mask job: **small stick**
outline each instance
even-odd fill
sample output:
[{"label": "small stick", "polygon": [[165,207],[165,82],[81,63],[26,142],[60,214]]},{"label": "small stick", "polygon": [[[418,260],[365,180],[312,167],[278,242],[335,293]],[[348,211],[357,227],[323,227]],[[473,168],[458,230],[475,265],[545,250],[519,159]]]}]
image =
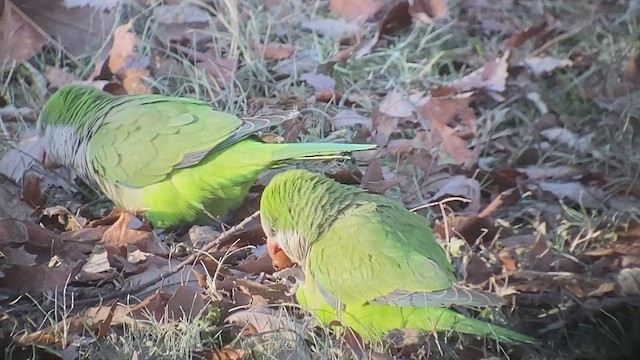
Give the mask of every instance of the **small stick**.
[{"label": "small stick", "polygon": [[152,279],[131,288],[121,290],[102,297],[91,298],[75,301],[73,305],[89,305],[95,303],[118,298],[122,296],[136,293],[165,279],[170,276],[175,274],[188,265],[192,264],[195,262],[202,252],[207,252],[240,230],[246,225],[258,216],[260,212],[258,210],[238,224],[234,226],[227,231],[221,234],[214,240],[207,244],[199,251],[193,253],[178,265],[172,269],[168,270]]}]

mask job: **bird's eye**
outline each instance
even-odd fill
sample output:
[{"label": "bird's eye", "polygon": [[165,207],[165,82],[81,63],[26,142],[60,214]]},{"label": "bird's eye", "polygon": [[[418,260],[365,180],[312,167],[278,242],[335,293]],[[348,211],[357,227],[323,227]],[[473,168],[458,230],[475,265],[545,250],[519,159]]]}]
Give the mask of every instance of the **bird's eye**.
[{"label": "bird's eye", "polygon": [[269,231],[269,236],[272,237],[276,235],[276,232],[274,228],[270,228]]}]

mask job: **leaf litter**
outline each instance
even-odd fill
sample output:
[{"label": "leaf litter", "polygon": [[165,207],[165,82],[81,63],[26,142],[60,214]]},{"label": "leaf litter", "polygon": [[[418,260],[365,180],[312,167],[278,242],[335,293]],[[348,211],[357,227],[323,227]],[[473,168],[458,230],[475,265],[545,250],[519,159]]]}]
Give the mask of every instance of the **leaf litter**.
[{"label": "leaf litter", "polygon": [[[25,294],[52,310],[49,293],[74,298],[74,311],[42,327],[21,324],[26,331],[12,338],[19,345],[55,346],[78,355],[82,336],[95,333],[100,341],[122,333],[124,327],[150,329],[153,321],[198,323],[224,327],[224,320],[241,328],[226,337],[261,338],[261,350],[282,331],[286,341],[296,344],[297,334],[310,335],[311,324],[289,305],[294,302],[285,283],[278,283],[271,273],[293,265],[282,253],[272,260],[264,252],[264,235],[255,220],[230,233],[209,227],[192,227],[185,235],[153,231],[141,215],[124,212],[108,214],[90,201],[83,183],[40,169],[40,146],[23,131],[32,126],[42,100],[24,97],[24,66],[36,63],[45,92],[79,80],[118,94],[161,92],[200,97],[223,109],[302,108],[305,119],[284,124],[286,141],[311,141],[346,133],[359,141],[378,144],[379,151],[356,155],[355,165],[323,169],[334,178],[398,200],[433,220],[434,234],[450,252],[462,281],[505,295],[514,306],[497,315],[544,342],[546,354],[567,355],[572,348],[597,359],[586,325],[610,321],[600,315],[606,311],[623,328],[638,306],[640,254],[635,210],[638,204],[636,143],[638,54],[611,55],[590,37],[594,26],[630,42],[626,29],[601,17],[585,24],[585,14],[608,13],[627,14],[628,9],[612,4],[571,3],[569,14],[524,2],[463,1],[464,13],[444,1],[322,1],[322,6],[301,18],[292,17],[296,2],[269,1],[260,9],[243,4],[232,9],[193,2],[159,4],[147,13],[150,29],[128,15],[116,25],[113,14],[119,4],[75,1],[38,7],[38,0],[17,4],[6,2],[1,25],[3,39],[10,32],[22,32],[25,42],[4,41],[0,51],[9,91],[1,93],[3,143],[0,158],[0,296],[4,316],[17,321],[28,313],[38,324],[45,319]],[[233,358],[243,351],[233,341],[191,349],[212,358]],[[278,19],[257,33],[238,31],[228,19],[249,19],[255,14]],[[65,61],[37,63],[39,55],[57,51]],[[272,175],[266,174],[245,206],[256,206],[260,190]],[[76,57],[88,52],[93,68],[80,70]],[[54,19],[78,19],[76,35]],[[96,39],[113,38],[110,44],[85,40],[90,33]],[[102,26],[87,25],[100,12]],[[251,94],[255,101],[236,98],[241,93]],[[179,82],[185,78],[199,79],[189,84]]]}]

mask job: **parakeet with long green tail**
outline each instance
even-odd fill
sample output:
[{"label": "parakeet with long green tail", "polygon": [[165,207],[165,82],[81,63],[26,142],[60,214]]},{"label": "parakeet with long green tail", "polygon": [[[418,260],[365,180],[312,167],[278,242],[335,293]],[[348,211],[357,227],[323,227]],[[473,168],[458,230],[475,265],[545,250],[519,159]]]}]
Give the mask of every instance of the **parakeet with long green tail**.
[{"label": "parakeet with long green tail", "polygon": [[262,171],[292,160],[339,158],[343,153],[374,148],[370,145],[326,143],[264,143],[252,135],[261,130],[273,126],[286,119],[284,116],[243,121],[234,115],[213,110],[208,103],[194,99],[151,95],[116,96],[86,85],[66,85],[55,92],[43,107],[38,122],[38,128],[44,140],[47,161],[73,168],[88,183],[96,185],[118,206],[131,211],[144,211],[154,226],[163,228],[195,223],[210,223],[212,218],[223,217],[241,205],[251,186]]},{"label": "parakeet with long green tail", "polygon": [[353,329],[366,340],[376,339],[394,329],[408,328],[426,331],[453,331],[486,336],[502,341],[534,342],[533,338],[507,329],[467,317],[447,307],[452,305],[471,306],[501,305],[502,299],[495,295],[476,291],[457,285],[454,269],[444,250],[436,241],[425,219],[407,210],[402,204],[352,186],[343,185],[322,175],[303,170],[290,170],[275,176],[264,190],[261,201],[261,222],[267,238],[267,249],[274,260],[282,251],[303,269],[305,281],[295,294],[301,305],[315,313],[326,325],[335,320]]}]

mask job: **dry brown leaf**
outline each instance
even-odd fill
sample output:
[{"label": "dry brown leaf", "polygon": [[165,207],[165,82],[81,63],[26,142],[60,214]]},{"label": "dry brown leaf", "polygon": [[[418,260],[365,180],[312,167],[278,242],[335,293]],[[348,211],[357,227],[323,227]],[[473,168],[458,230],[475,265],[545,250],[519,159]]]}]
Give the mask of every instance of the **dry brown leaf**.
[{"label": "dry brown leaf", "polygon": [[70,280],[75,264],[62,264],[58,266],[52,267],[45,265],[32,266],[16,265],[10,265],[2,270],[4,277],[0,277],[0,287],[25,291],[43,291],[61,289],[67,285]]},{"label": "dry brown leaf", "polygon": [[507,271],[513,271],[517,270],[518,266],[518,257],[516,251],[512,249],[507,248],[503,248],[503,249],[499,251],[498,256],[499,259]]},{"label": "dry brown leaf", "polygon": [[526,67],[536,76],[547,74],[557,69],[573,66],[573,62],[569,59],[560,59],[549,57],[540,57],[528,56],[523,62]]},{"label": "dry brown leaf", "polygon": [[619,293],[626,296],[631,295],[640,295],[640,268],[636,267],[634,268],[627,268],[620,270],[616,277],[616,282],[619,287]]},{"label": "dry brown leaf", "polygon": [[194,286],[183,285],[178,287],[167,301],[166,304],[166,313],[172,320],[189,322],[206,315],[206,309],[208,302],[202,294],[202,289]]},{"label": "dry brown leaf", "polygon": [[[66,6],[71,0],[20,0],[16,5],[39,27],[54,40],[59,41],[61,46],[76,56],[88,54],[94,54],[103,46],[109,35],[115,21],[116,10],[111,8],[118,4],[113,0],[104,1],[99,4],[95,1],[88,6]],[[72,0],[76,2],[80,0]]]},{"label": "dry brown leaf", "polygon": [[538,182],[533,186],[537,185],[542,190],[550,193],[560,200],[567,199],[588,208],[597,208],[603,205],[604,199],[602,189],[595,187],[587,187],[579,182],[556,183],[554,182]]},{"label": "dry brown leaf", "polygon": [[37,265],[36,259],[37,255],[31,253],[26,251],[24,246],[16,247],[7,246],[3,246],[3,244],[0,244],[0,251],[1,257],[3,264],[13,264],[26,266],[30,266]]},{"label": "dry brown leaf", "polygon": [[354,127],[357,123],[368,129],[371,129],[372,125],[372,119],[359,114],[359,113],[352,109],[343,109],[338,111],[332,119],[330,119],[331,124],[336,128],[349,127]]},{"label": "dry brown leaf", "polygon": [[47,42],[47,40],[34,25],[33,21],[26,16],[12,1],[5,0],[4,5],[4,10],[0,19],[0,70],[6,69],[12,66],[14,61],[20,63],[30,58],[38,52]]},{"label": "dry brown leaf", "polygon": [[42,195],[42,191],[40,185],[40,175],[34,171],[30,171],[25,174],[23,184],[22,195],[22,199],[29,205],[35,208],[45,205],[45,201]]},{"label": "dry brown leaf", "polygon": [[432,197],[427,202],[434,202],[443,200],[449,197],[463,197],[471,201],[465,206],[467,211],[477,214],[480,208],[480,184],[477,180],[468,178],[462,175],[457,175],[448,179]]},{"label": "dry brown leaf", "polygon": [[161,24],[175,24],[198,23],[207,23],[210,19],[209,14],[195,3],[189,2],[182,2],[175,5],[165,4],[154,7],[152,15],[155,21]]},{"label": "dry brown leaf", "polygon": [[44,152],[44,144],[41,138],[34,132],[24,132],[21,136],[14,148],[12,147],[5,152],[0,160],[0,173],[5,175],[17,183],[21,182],[26,172],[31,169],[37,166],[35,160],[42,160]]},{"label": "dry brown leaf", "polygon": [[208,57],[204,61],[200,61],[196,64],[204,70],[220,89],[227,89],[233,85],[233,78],[238,65],[238,60],[230,58],[217,58],[210,49],[207,53]]},{"label": "dry brown leaf", "polygon": [[410,0],[409,13],[414,16],[418,16],[422,13],[426,14],[431,19],[444,18],[448,16],[447,5],[447,0]]},{"label": "dry brown leaf", "polygon": [[297,47],[293,45],[286,44],[272,43],[268,43],[262,47],[264,54],[264,58],[267,60],[282,60],[290,57],[294,54],[297,49]]},{"label": "dry brown leaf", "polygon": [[473,99],[470,93],[466,93],[457,96],[444,98],[439,98],[428,96],[421,100],[418,106],[418,111],[421,116],[424,128],[432,128],[434,133],[441,138],[441,150],[452,158],[454,163],[459,164],[471,165],[475,162],[477,155],[468,148],[468,140],[475,135],[476,127],[474,110],[469,105]]},{"label": "dry brown leaf", "polygon": [[506,80],[508,76],[508,59],[510,55],[510,51],[506,50],[503,56],[483,65],[483,66],[462,78],[451,83],[450,86],[454,88],[460,93],[475,90],[482,89],[497,92],[503,92],[506,87]]},{"label": "dry brown leaf", "polygon": [[421,100],[424,95],[424,92],[414,94],[407,96],[403,94],[398,90],[394,89],[385,96],[380,103],[379,110],[383,113],[390,116],[403,118],[412,116],[416,110],[416,105]]},{"label": "dry brown leaf", "polygon": [[154,241],[154,235],[149,225],[143,222],[128,212],[122,212],[119,219],[104,233],[100,242],[101,244],[106,245],[118,246],[121,245],[133,245],[142,251],[146,251],[152,247],[150,246]]},{"label": "dry brown leaf", "polygon": [[268,307],[260,306],[256,306],[249,309],[235,312],[227,317],[224,321],[243,327],[251,327],[256,330],[256,334],[261,334],[264,336],[274,336],[280,339],[285,339],[290,341],[294,341],[298,335],[305,332],[305,326],[301,321],[289,316],[284,316],[279,310]]},{"label": "dry brown leaf", "polygon": [[308,84],[312,86],[316,92],[323,92],[328,91],[333,92],[335,89],[336,81],[329,76],[323,74],[313,73],[305,73],[300,76],[300,79],[304,81]]},{"label": "dry brown leaf", "polygon": [[145,57],[141,52],[140,40],[134,33],[130,32],[132,25],[131,21],[128,23],[120,26],[114,31],[113,40],[113,44],[109,54],[108,67],[111,72],[122,82],[124,88],[128,94],[140,94],[149,93],[149,89],[144,84],[143,79],[149,75],[148,67],[150,63],[149,58]]},{"label": "dry brown leaf", "polygon": [[313,20],[307,20],[300,23],[301,27],[315,32],[320,35],[335,38],[339,38],[343,36],[348,36],[357,34],[361,28],[357,24],[351,23],[341,19],[315,19]]},{"label": "dry brown leaf", "polygon": [[49,84],[49,89],[55,89],[59,88],[64,85],[81,80],[72,74],[65,68],[59,68],[47,65],[44,75],[47,80]]},{"label": "dry brown leaf", "polygon": [[390,1],[386,0],[330,0],[330,9],[340,15],[348,21],[356,20],[360,22],[364,22],[375,14]]},{"label": "dry brown leaf", "polygon": [[57,345],[63,348],[67,347],[71,338],[69,335],[76,334],[82,334],[85,326],[80,316],[75,316],[63,320],[54,326],[50,326],[42,330],[31,333],[27,333],[19,336],[14,337],[14,341],[21,346],[38,345],[46,346],[47,345]]},{"label": "dry brown leaf", "polygon": [[264,253],[258,256],[253,255],[248,257],[244,261],[237,265],[237,269],[246,273],[252,273],[256,274],[265,273],[273,273],[275,269],[273,268],[272,263],[272,259],[266,251]]},{"label": "dry brown leaf", "polygon": [[367,169],[361,180],[363,187],[367,190],[374,193],[383,194],[388,190],[397,185],[401,182],[401,178],[391,173],[386,173],[392,176],[386,176],[382,167],[381,159],[375,158],[367,167]]},{"label": "dry brown leaf", "polygon": [[240,360],[245,358],[246,352],[240,349],[233,349],[228,347],[224,347],[219,349],[215,349],[201,350],[193,352],[191,360]]},{"label": "dry brown leaf", "polygon": [[374,136],[374,141],[378,146],[383,147],[389,143],[389,139],[392,133],[398,130],[399,118],[394,116],[389,115],[384,113],[379,109],[374,109],[371,116],[372,116],[373,128],[375,129]]},{"label": "dry brown leaf", "polygon": [[475,255],[471,255],[465,267],[466,273],[465,282],[471,284],[477,285],[485,283],[490,278],[494,275],[493,271],[488,267],[487,263],[478,256],[474,254]]}]

